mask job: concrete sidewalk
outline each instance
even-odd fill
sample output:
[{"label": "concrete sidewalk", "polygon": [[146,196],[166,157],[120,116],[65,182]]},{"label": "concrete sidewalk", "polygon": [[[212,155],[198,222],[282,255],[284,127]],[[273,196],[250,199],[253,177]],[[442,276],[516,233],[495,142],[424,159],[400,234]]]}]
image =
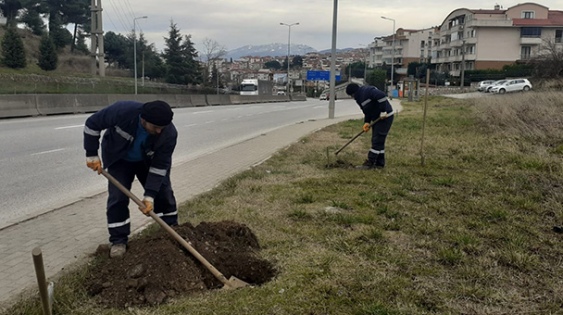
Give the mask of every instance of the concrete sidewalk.
[{"label": "concrete sidewalk", "polygon": [[[25,297],[38,292],[31,251],[36,247],[41,247],[47,280],[56,282],[56,277],[74,266],[84,263],[90,254],[94,253],[99,244],[108,243],[105,210],[107,193],[105,192],[75,203],[0,230],[0,311],[17,301],[18,297]],[[363,115],[358,107],[358,115],[304,122],[280,128],[260,136],[194,159],[172,167],[171,179],[178,205],[197,195],[212,189],[222,181],[267,159],[276,152],[290,145],[306,135],[332,124],[351,119],[361,119]],[[132,231],[138,230],[153,220],[143,215],[131,201],[130,206]],[[142,196],[142,189],[137,181],[133,186],[132,192],[138,196]],[[391,100],[392,105],[397,112],[402,110],[399,100]],[[99,180],[106,181],[100,174]],[[92,176],[97,175],[86,170]]]},{"label": "concrete sidewalk", "polygon": [[[94,253],[98,245],[108,242],[108,234],[106,226],[105,208],[107,192],[84,199],[75,203],[0,230],[0,265],[2,269],[0,276],[0,311],[16,302],[19,296],[24,297],[38,291],[31,251],[36,247],[41,247],[47,280],[52,281],[64,270],[68,270],[78,263],[84,262],[88,255]],[[220,150],[173,167],[171,180],[179,204],[214,187],[222,181],[268,158],[277,151],[295,142],[304,136],[324,127],[344,120],[361,118],[361,112],[356,116],[305,122],[284,127],[260,136]],[[153,220],[142,215],[131,202],[131,212],[132,230],[137,230]],[[141,186],[136,181],[132,190],[138,196],[142,195]],[[99,180],[106,180],[101,175]]]}]

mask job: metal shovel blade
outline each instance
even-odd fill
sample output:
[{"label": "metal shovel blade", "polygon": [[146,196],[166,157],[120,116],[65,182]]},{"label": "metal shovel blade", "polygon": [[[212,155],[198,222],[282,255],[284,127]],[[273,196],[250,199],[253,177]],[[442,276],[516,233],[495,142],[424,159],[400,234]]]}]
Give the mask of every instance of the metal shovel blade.
[{"label": "metal shovel blade", "polygon": [[250,286],[248,283],[235,277],[236,276],[231,276],[228,280],[228,281],[224,283],[223,289],[229,290],[234,289]]}]

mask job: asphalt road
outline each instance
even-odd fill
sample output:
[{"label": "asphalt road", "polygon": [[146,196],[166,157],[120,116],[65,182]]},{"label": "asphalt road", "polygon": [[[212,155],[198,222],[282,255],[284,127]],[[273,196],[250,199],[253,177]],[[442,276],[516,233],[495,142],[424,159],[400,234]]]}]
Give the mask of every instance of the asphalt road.
[{"label": "asphalt road", "polygon": [[[89,115],[68,115],[0,120],[0,164],[2,171],[0,178],[0,229],[38,215],[95,195],[106,190],[107,182],[95,174],[85,166],[85,156],[82,144],[84,122]],[[173,164],[183,163],[205,154],[257,136],[275,129],[308,120],[328,118],[328,101],[310,100],[302,102],[271,103],[174,109],[174,123],[179,133],[178,143],[173,158]],[[335,117],[355,115],[358,119],[362,117],[360,110],[352,99],[336,100]],[[224,156],[227,162],[230,157]]]}]

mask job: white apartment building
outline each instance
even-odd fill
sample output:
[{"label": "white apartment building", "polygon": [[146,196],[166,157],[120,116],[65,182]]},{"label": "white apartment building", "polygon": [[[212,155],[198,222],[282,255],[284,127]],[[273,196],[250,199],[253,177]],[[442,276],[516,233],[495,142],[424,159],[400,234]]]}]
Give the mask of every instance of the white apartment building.
[{"label": "white apartment building", "polygon": [[563,49],[563,11],[552,10],[540,4],[528,2],[516,5],[504,10],[498,4],[492,10],[459,8],[451,12],[438,27],[419,30],[408,30],[399,28],[396,32],[393,46],[393,36],[378,37],[370,46],[370,66],[389,65],[393,59],[396,73],[406,75],[408,64],[413,61],[424,62],[430,61],[440,71],[447,72],[453,76],[460,76],[462,70],[483,69],[500,69],[505,65],[526,61],[541,54],[549,43],[559,49]]}]

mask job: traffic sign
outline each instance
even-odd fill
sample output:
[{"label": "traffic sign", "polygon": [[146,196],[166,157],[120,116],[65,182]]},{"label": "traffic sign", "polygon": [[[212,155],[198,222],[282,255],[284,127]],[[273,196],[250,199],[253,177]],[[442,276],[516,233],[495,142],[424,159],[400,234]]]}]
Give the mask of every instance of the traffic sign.
[{"label": "traffic sign", "polygon": [[[330,79],[330,71],[314,70],[308,70],[307,73],[307,80],[310,81],[329,81]],[[336,75],[336,81],[340,81],[340,75],[338,72]]]}]

